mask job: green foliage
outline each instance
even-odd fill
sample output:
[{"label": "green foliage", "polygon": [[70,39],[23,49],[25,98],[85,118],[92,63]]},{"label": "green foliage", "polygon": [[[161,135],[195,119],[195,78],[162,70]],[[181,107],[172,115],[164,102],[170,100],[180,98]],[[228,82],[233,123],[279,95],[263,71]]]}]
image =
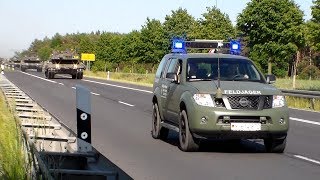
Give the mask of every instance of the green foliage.
[{"label": "green foliage", "polygon": [[178,10],[174,11],[171,12],[171,15],[168,15],[165,17],[164,28],[165,31],[168,39],[169,39],[174,36],[180,36],[192,34],[192,29],[195,25],[197,23],[194,17],[190,15],[186,9],[179,8]]},{"label": "green foliage", "polygon": [[254,61],[259,62],[262,69],[266,71],[268,62],[272,62],[274,65],[273,73],[279,76],[284,76],[286,73],[286,68],[293,60],[297,50],[305,45],[303,18],[303,13],[293,1],[289,0],[252,0],[238,17],[237,27],[241,35],[245,37],[246,43],[250,51],[249,55]]},{"label": "green foliage", "polygon": [[215,7],[210,8],[208,7],[206,12],[201,15],[204,17],[199,20],[199,35],[197,35],[197,38],[206,39],[213,39],[226,40],[230,38],[234,38],[235,36],[235,28],[234,28],[228,15],[223,13],[218,9]]},{"label": "green foliage", "polygon": [[22,136],[20,127],[6,105],[5,100],[2,94],[0,94],[0,127],[1,131],[0,136],[0,179],[30,179],[28,176],[28,163],[27,165],[25,154],[23,153]]},{"label": "green foliage", "polygon": [[43,61],[44,61],[48,60],[52,52],[52,49],[50,47],[46,46],[43,46],[39,48],[38,53],[39,58]]},{"label": "green foliage", "polygon": [[319,68],[313,65],[308,65],[310,66],[305,67],[298,76],[299,78],[304,79],[310,79],[308,78],[315,79],[319,79],[320,77],[320,72]]}]

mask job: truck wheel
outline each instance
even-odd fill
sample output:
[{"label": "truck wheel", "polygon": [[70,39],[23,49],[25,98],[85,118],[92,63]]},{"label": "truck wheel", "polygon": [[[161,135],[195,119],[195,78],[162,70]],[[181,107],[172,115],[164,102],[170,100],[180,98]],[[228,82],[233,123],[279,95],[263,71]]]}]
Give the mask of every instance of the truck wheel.
[{"label": "truck wheel", "polygon": [[153,138],[155,139],[159,139],[165,140],[168,136],[169,130],[167,128],[161,127],[161,122],[162,120],[160,116],[158,105],[157,103],[154,103],[153,106],[152,124],[152,129],[151,133]]},{"label": "truck wheel", "polygon": [[45,71],[45,77],[48,78],[48,73],[49,72]]},{"label": "truck wheel", "polygon": [[286,137],[282,139],[270,138],[264,139],[264,143],[266,151],[270,153],[283,153],[285,149],[286,145]]},{"label": "truck wheel", "polygon": [[76,79],[77,77],[77,75],[75,73],[73,76],[72,74],[72,79]]},{"label": "truck wheel", "polygon": [[82,72],[78,72],[77,75],[76,79],[77,78],[78,79],[82,79],[83,77],[83,73]]},{"label": "truck wheel", "polygon": [[50,72],[48,72],[48,79],[53,79],[54,77],[54,73]]},{"label": "truck wheel", "polygon": [[183,110],[180,112],[179,125],[179,144],[180,144],[179,148],[183,151],[187,152],[196,151],[199,149],[199,145],[195,142],[195,138],[192,135],[190,131],[189,126],[187,114],[185,110]]}]

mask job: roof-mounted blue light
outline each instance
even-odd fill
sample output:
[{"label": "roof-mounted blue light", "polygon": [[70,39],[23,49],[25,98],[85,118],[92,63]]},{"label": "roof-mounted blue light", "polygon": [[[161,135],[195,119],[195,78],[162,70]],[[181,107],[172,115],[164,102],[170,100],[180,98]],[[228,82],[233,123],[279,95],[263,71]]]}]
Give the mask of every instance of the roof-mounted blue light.
[{"label": "roof-mounted blue light", "polygon": [[240,41],[233,40],[231,41],[230,42],[230,54],[238,55],[241,54],[241,46]]},{"label": "roof-mounted blue light", "polygon": [[186,54],[187,52],[185,44],[185,41],[183,39],[179,38],[175,38],[174,40],[173,38],[172,45],[172,53],[181,53]]}]

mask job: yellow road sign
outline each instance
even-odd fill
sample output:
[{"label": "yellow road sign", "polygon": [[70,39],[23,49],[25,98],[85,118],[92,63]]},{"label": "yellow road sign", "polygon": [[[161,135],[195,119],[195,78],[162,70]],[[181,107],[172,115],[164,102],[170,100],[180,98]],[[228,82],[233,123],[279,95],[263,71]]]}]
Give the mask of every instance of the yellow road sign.
[{"label": "yellow road sign", "polygon": [[81,60],[86,61],[95,61],[95,54],[91,54],[83,53],[81,55]]}]

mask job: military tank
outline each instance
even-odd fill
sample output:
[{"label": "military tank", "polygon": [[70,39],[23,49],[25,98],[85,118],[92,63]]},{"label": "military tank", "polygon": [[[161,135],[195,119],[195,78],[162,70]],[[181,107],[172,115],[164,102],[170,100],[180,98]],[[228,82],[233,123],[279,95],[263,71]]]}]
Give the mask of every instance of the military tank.
[{"label": "military tank", "polygon": [[81,61],[75,52],[70,51],[66,50],[68,51],[54,51],[51,56],[50,59],[45,65],[44,69],[45,73],[45,77],[49,79],[53,79],[54,78],[56,74],[68,74],[72,76],[72,79],[82,79],[83,77],[83,71],[85,70],[85,66]]}]

